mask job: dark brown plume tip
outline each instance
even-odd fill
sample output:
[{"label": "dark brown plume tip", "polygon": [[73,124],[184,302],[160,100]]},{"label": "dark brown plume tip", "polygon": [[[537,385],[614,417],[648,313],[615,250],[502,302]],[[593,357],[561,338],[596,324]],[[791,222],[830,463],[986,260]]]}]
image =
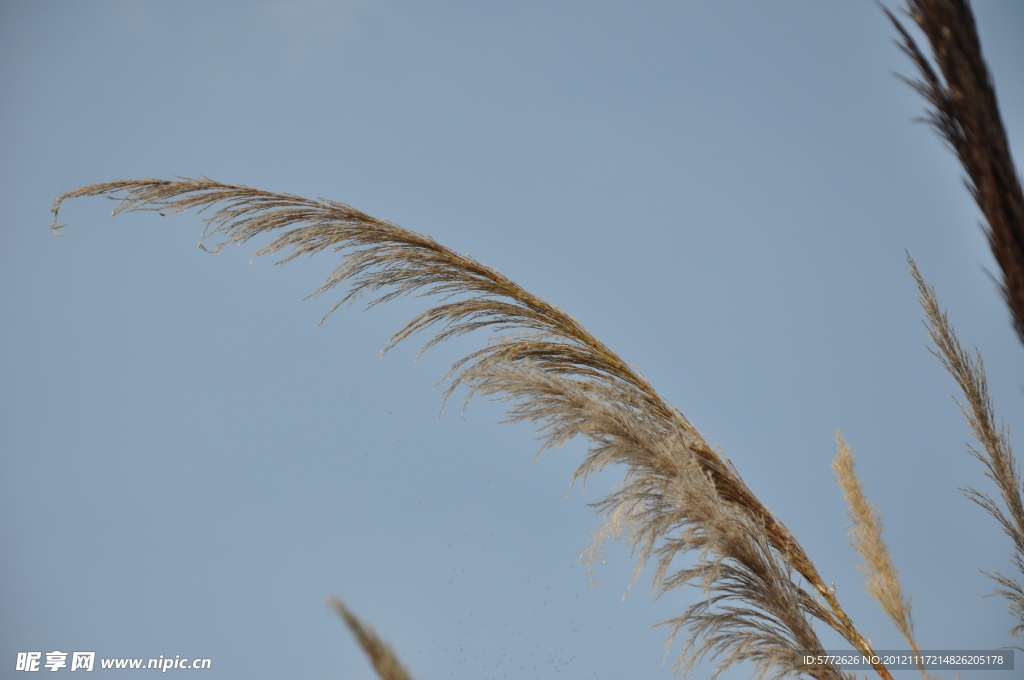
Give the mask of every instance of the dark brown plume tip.
[{"label": "dark brown plume tip", "polygon": [[1001,290],[1011,315],[1012,323],[1020,341],[1024,345],[1024,196],[1019,175],[1014,165],[993,82],[983,56],[971,5],[964,0],[908,0],[907,14],[925,34],[931,48],[935,68],[897,17],[883,8],[901,36],[899,46],[913,61],[919,72],[918,80],[903,78],[927,100],[929,108],[923,120],[931,125],[956,154],[965,172],[964,182],[984,216],[982,226],[1002,274]]}]

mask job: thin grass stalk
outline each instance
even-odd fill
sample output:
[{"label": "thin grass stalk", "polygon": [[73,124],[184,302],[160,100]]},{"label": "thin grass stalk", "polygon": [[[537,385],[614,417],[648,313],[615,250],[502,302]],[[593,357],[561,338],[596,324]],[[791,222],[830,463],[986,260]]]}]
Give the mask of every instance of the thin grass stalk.
[{"label": "thin grass stalk", "polygon": [[368,658],[381,680],[413,680],[411,676],[401,663],[393,649],[377,635],[372,627],[364,623],[349,610],[342,600],[334,596],[326,598],[326,604],[335,610],[349,628],[358,643]]},{"label": "thin grass stalk", "polygon": [[[929,349],[955,379],[965,401],[956,400],[982,450],[969,447],[968,452],[984,465],[984,474],[995,482],[1003,506],[991,496],[971,488],[962,489],[966,496],[984,509],[997,520],[1012,543],[1012,563],[1024,575],[1024,491],[1017,461],[1012,452],[1008,429],[1001,421],[997,423],[993,404],[989,395],[982,357],[976,351],[973,356],[962,348],[945,312],[940,308],[933,287],[926,283],[912,258],[907,254],[910,271],[918,286],[920,303],[925,313],[925,325],[935,347]],[[1011,632],[1014,636],[1024,637],[1024,592],[1018,580],[995,572],[985,573],[999,585],[997,592],[1007,600],[1008,608],[1016,623]]]},{"label": "thin grass stalk", "polygon": [[1011,154],[992,79],[983,56],[973,13],[968,0],[908,0],[906,12],[928,38],[938,73],[899,20],[888,9],[883,8],[902,38],[898,45],[914,62],[919,72],[919,80],[902,78],[924,97],[931,106],[923,120],[931,125],[956,154],[965,172],[965,184],[984,216],[982,226],[1003,276],[1000,286],[1019,340],[1024,344],[1024,192]]},{"label": "thin grass stalk", "polygon": [[[281,262],[327,250],[344,251],[344,257],[314,296],[348,283],[349,290],[328,314],[341,305],[367,294],[370,306],[405,295],[438,296],[442,302],[419,315],[394,335],[384,351],[416,332],[440,327],[426,347],[475,330],[520,331],[520,335],[498,335],[485,347],[453,365],[446,397],[463,382],[473,391],[521,398],[519,414],[548,424],[549,441],[562,442],[579,432],[590,438],[597,452],[581,466],[580,476],[611,461],[626,463],[629,494],[609,497],[608,507],[626,504],[637,509],[647,523],[632,537],[643,564],[661,542],[656,583],[673,587],[699,576],[713,582],[715,574],[725,574],[721,596],[745,598],[759,585],[764,589],[753,614],[736,615],[726,627],[734,633],[747,624],[747,645],[759,640],[762,648],[743,657],[768,663],[787,642],[818,646],[793,613],[822,620],[862,653],[874,655],[793,535],[751,492],[730,462],[713,449],[683,414],[663,400],[649,382],[571,317],[494,270],[431,239],[338,202],[265,192],[205,179],[119,181],[83,187],[54,201],[54,231],[61,202],[72,197],[122,195],[114,214],[145,209],[167,213],[210,209],[200,245],[217,240],[211,251],[264,234],[278,235],[255,255],[274,254],[291,249]],[[673,555],[695,550],[706,556],[707,568],[678,572],[675,580],[667,576]],[[788,578],[773,591],[771,579],[793,572],[802,576],[809,590]],[[683,619],[715,622],[702,610]],[[699,488],[706,489],[699,503],[684,494]],[[719,504],[720,516],[698,508]],[[765,568],[763,552],[779,563]],[[842,677],[835,668],[821,677]],[[891,677],[881,665],[876,669],[883,678]],[[730,584],[746,582],[745,590]]]}]

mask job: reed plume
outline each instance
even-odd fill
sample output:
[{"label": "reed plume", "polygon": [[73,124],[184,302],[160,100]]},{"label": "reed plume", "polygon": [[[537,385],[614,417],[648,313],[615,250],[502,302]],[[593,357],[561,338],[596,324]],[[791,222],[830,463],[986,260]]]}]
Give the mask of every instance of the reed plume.
[{"label": "reed plume", "polygon": [[365,653],[381,680],[413,680],[411,676],[401,663],[393,649],[385,642],[379,638],[373,628],[365,624],[349,610],[341,599],[332,596],[327,598],[326,603],[342,618]]},{"label": "reed plume", "polygon": [[[729,460],[713,449],[681,412],[663,400],[646,379],[565,312],[534,295],[499,272],[421,235],[337,202],[262,191],[203,179],[117,181],[85,187],[59,197],[54,203],[54,231],[61,202],[72,197],[121,195],[115,213],[151,209],[164,213],[209,209],[200,245],[214,251],[265,234],[277,235],[255,255],[287,253],[280,262],[330,249],[345,254],[314,296],[347,284],[349,289],[329,311],[364,295],[371,306],[409,294],[437,296],[440,302],[414,318],[394,335],[384,351],[417,332],[436,328],[424,349],[452,337],[478,330],[492,331],[491,342],[453,365],[446,397],[462,383],[473,393],[511,400],[510,419],[535,422],[548,448],[580,435],[590,439],[591,451],[576,473],[578,478],[616,462],[626,466],[626,484],[599,504],[603,510],[625,509],[637,519],[629,538],[638,551],[640,568],[656,554],[655,588],[660,594],[692,583],[702,586],[705,599],[669,623],[674,631],[688,630],[687,657],[710,655],[723,669],[739,661],[752,661],[762,674],[778,677],[795,671],[797,652],[819,653],[822,648],[810,622],[815,619],[833,628],[858,650],[870,655],[871,650],[791,532],[753,494]],[[826,666],[810,672],[816,678],[845,678],[837,668]],[[672,561],[683,554],[696,561],[691,567],[672,571]]]},{"label": "reed plume", "polygon": [[[989,395],[982,357],[977,351],[973,356],[962,348],[945,313],[939,306],[933,287],[925,282],[915,263],[908,255],[910,270],[918,286],[921,305],[925,312],[925,324],[935,347],[930,349],[956,381],[965,401],[957,401],[982,449],[968,448],[969,453],[983,464],[985,475],[996,484],[1003,507],[991,496],[971,488],[962,489],[966,496],[983,508],[997,520],[1013,544],[1012,563],[1024,575],[1024,493],[1017,462],[1012,452],[1007,428],[1001,421],[997,424],[993,405]],[[986,572],[998,585],[997,592],[1007,600],[1009,611],[1016,621],[1012,634],[1024,638],[1024,593],[1019,580],[996,572]]]},{"label": "reed plume", "polygon": [[906,29],[892,13],[883,8],[902,38],[898,45],[915,63],[920,76],[917,80],[902,78],[926,99],[930,106],[924,118],[956,154],[965,172],[965,184],[984,216],[983,227],[1003,276],[1000,286],[1019,340],[1024,344],[1024,193],[1013,161],[994,86],[982,53],[973,13],[967,0],[908,0],[906,12],[928,38],[938,73]]},{"label": "reed plume", "polygon": [[[880,605],[916,655],[920,655],[920,649],[914,634],[910,601],[902,592],[902,588],[892,556],[882,535],[882,520],[877,506],[870,502],[856,473],[852,450],[836,430],[837,452],[833,465],[836,477],[848,506],[848,515],[852,523],[850,534],[851,544],[865,563],[859,568],[865,577],[865,589]],[[918,665],[924,677],[928,678],[923,662],[919,661]]]}]

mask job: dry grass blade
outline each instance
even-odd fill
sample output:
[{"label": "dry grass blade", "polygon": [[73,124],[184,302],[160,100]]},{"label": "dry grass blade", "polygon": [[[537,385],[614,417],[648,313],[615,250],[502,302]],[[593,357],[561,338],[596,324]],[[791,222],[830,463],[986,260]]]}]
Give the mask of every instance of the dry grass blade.
[{"label": "dry grass blade", "polygon": [[[718,610],[698,607],[680,619],[694,635],[711,635],[710,642],[692,649],[717,652],[742,641],[742,650],[723,657],[725,665],[741,659],[754,660],[764,673],[785,671],[795,649],[820,649],[807,618],[817,618],[838,631],[861,653],[873,653],[793,535],[754,495],[728,460],[715,451],[685,417],[661,397],[645,379],[568,314],[527,291],[497,271],[421,235],[337,202],[268,192],[201,179],[119,181],[86,187],[57,198],[54,219],[62,201],[75,196],[122,196],[116,211],[156,210],[162,213],[209,209],[202,241],[218,240],[213,250],[263,234],[277,236],[255,254],[274,254],[291,249],[281,262],[330,249],[345,254],[315,296],[347,283],[348,291],[334,308],[366,294],[372,306],[404,295],[439,296],[442,301],[410,321],[390,340],[389,347],[419,331],[440,328],[425,347],[474,330],[516,334],[495,335],[486,347],[454,364],[446,397],[461,383],[478,393],[514,400],[511,419],[536,421],[550,446],[580,435],[589,438],[593,448],[577,475],[617,462],[627,466],[627,484],[601,506],[610,509],[624,507],[641,518],[631,539],[639,547],[641,567],[656,550],[659,556],[656,586],[663,591],[699,579]],[[699,554],[698,567],[668,575],[672,557],[684,553]],[[835,668],[818,677],[840,678]],[[791,577],[795,572],[805,580],[803,586]]]},{"label": "dry grass blade", "polygon": [[381,680],[412,680],[411,676],[403,666],[390,646],[378,637],[373,628],[362,623],[346,606],[339,598],[330,595],[325,602],[333,608],[344,621],[369,659]]},{"label": "dry grass blade", "polygon": [[[925,282],[914,261],[907,255],[911,272],[918,286],[921,304],[926,314],[925,324],[936,349],[931,350],[958,383],[966,403],[957,402],[967,419],[975,438],[981,443],[983,450],[969,449],[970,453],[985,466],[985,475],[995,482],[1006,510],[992,497],[970,488],[964,490],[966,495],[996,518],[1013,543],[1014,551],[1012,559],[1018,570],[1024,575],[1024,486],[1022,486],[1017,462],[1012,452],[1007,429],[1002,423],[997,425],[993,406],[989,396],[982,358],[977,352],[972,356],[962,348],[944,312],[939,306],[933,288]],[[1017,621],[1012,634],[1024,637],[1024,593],[1018,581],[1000,574],[989,574],[1000,586],[997,592],[1007,598],[1011,612]]]},{"label": "dry grass blade", "polygon": [[983,57],[972,11],[967,0],[908,0],[908,14],[927,36],[940,74],[935,71],[913,39],[892,13],[885,10],[902,37],[901,48],[915,63],[920,73],[920,81],[906,80],[932,105],[926,119],[956,153],[966,173],[965,183],[984,215],[991,249],[1003,273],[1002,291],[1010,311],[1018,338],[1024,344],[1024,194],[1010,151],[993,84]]},{"label": "dry grass blade", "polygon": [[[865,588],[881,606],[916,654],[921,650],[914,637],[910,600],[903,596],[897,570],[882,535],[882,520],[877,507],[868,500],[856,471],[852,452],[837,429],[837,452],[833,467],[848,507],[847,513],[852,523],[850,534],[851,544],[864,561],[864,566],[859,568],[865,576]],[[919,667],[927,679],[923,664],[919,661]]]}]

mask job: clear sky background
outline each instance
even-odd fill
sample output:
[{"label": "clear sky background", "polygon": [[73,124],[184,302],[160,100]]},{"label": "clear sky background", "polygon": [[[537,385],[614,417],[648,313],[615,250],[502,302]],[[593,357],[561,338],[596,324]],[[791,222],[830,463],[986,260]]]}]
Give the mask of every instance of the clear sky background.
[{"label": "clear sky background", "polygon": [[[501,425],[501,405],[475,401],[460,418],[458,398],[438,421],[440,389],[431,389],[450,363],[485,341],[478,337],[450,343],[415,362],[415,341],[377,361],[379,348],[425,301],[343,309],[315,330],[331,299],[302,302],[336,261],[330,254],[280,267],[248,260],[257,243],[211,256],[194,247],[201,229],[196,216],[109,215],[113,203],[94,198],[66,204],[62,239],[48,232],[52,199],[79,186],[121,178],[194,176],[346,202],[471,254],[572,314],[643,373],[733,460],[750,486],[793,530],[854,619],[881,650],[905,645],[864,591],[846,535],[845,509],[830,469],[837,426],[855,449],[866,491],[879,504],[924,647],[989,649],[1011,644],[1012,620],[980,569],[1010,571],[1008,538],[957,487],[993,489],[964,450],[970,432],[951,397],[955,384],[929,352],[904,247],[934,285],[964,344],[983,351],[996,408],[1015,426],[1024,428],[1024,356],[988,271],[997,271],[953,156],[925,126],[912,124],[924,103],[891,72],[911,73],[879,8],[864,2],[302,2],[4,2],[0,8],[2,227],[0,231],[0,539],[0,675],[11,676],[17,651],[95,651],[100,657],[211,657],[216,678],[372,678],[361,652],[323,600],[336,593],[395,646],[417,678],[670,678],[660,621],[679,614],[700,594],[692,589],[653,600],[646,573],[623,600],[633,566],[627,546],[610,544],[593,586],[579,557],[602,520],[590,509],[622,476],[615,470],[566,495],[584,449],[577,443],[532,459],[538,444],[528,426]],[[1024,158],[1024,3],[978,2],[979,27],[1017,160]]]}]

